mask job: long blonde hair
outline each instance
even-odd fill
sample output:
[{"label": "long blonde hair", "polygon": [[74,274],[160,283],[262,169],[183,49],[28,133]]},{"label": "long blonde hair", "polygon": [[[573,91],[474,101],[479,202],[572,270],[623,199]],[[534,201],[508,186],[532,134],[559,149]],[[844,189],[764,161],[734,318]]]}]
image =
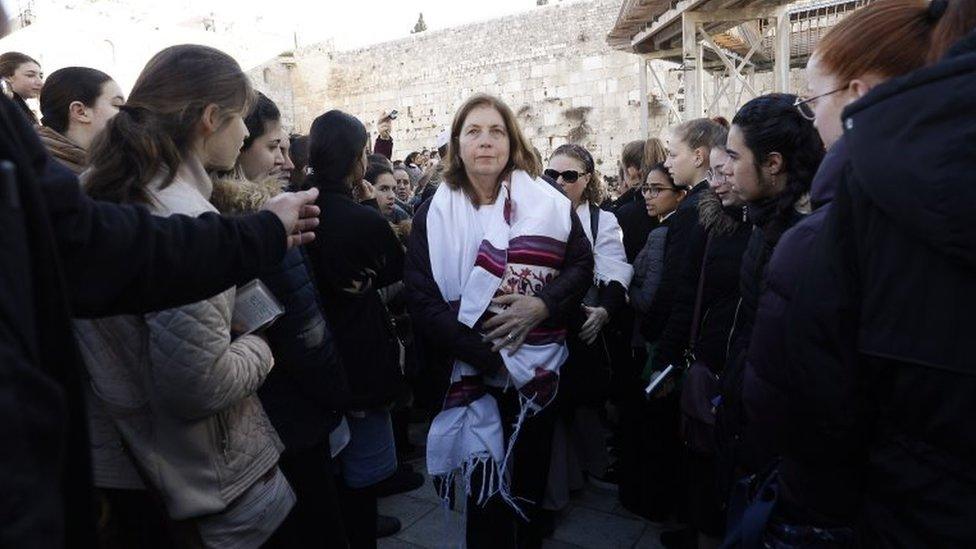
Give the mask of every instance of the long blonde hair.
[{"label": "long blonde hair", "polygon": [[164,187],[170,183],[191,147],[194,128],[208,105],[217,104],[223,118],[246,113],[254,100],[254,91],[247,76],[232,57],[214,48],[198,45],[178,45],[161,50],[147,64],[136,81],[128,101],[95,140],[91,153],[91,172],[85,189],[92,197],[115,202],[149,202],[146,187],[161,169],[166,169],[169,178],[162,183]]}]

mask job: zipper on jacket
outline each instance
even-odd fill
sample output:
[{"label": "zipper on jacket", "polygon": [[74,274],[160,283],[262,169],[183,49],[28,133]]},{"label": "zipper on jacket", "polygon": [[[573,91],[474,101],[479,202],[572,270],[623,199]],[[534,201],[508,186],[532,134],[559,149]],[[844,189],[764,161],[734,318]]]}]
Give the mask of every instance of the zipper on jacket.
[{"label": "zipper on jacket", "polygon": [[225,463],[229,463],[229,436],[223,412],[219,412],[217,415],[217,422],[218,438],[220,447],[220,451]]}]

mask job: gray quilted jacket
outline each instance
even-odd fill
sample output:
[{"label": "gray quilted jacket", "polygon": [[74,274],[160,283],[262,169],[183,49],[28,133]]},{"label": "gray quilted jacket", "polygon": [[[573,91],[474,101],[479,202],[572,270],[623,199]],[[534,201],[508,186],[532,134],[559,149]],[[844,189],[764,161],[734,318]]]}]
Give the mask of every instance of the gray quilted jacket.
[{"label": "gray quilted jacket", "polygon": [[[95,474],[98,485],[123,487],[132,480],[133,470],[115,435],[120,433],[128,449],[163,498],[173,519],[182,519],[222,512],[228,504],[275,466],[283,447],[255,393],[274,363],[267,342],[254,335],[231,340],[230,327],[236,288],[230,288],[210,299],[153,314],[76,322],[76,329],[89,372],[96,413],[91,415]],[[210,180],[200,164],[187,163],[179,169],[175,180],[163,190],[151,183],[154,215],[186,214],[198,215],[215,209],[209,204]],[[104,424],[111,417],[112,425]]]},{"label": "gray quilted jacket", "polygon": [[660,225],[651,231],[645,244],[634,260],[634,272],[629,289],[630,304],[638,313],[632,337],[632,347],[643,347],[645,342],[640,330],[641,318],[649,312],[663,275],[665,246],[668,230],[668,225]]}]

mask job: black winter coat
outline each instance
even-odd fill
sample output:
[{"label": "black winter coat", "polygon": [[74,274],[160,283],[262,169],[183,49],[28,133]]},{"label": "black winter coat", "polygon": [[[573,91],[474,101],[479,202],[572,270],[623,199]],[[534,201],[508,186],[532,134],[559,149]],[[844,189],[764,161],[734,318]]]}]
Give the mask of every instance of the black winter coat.
[{"label": "black winter coat", "polygon": [[[416,335],[424,339],[426,355],[432,369],[431,383],[439,383],[446,391],[454,360],[459,359],[481,370],[492,371],[503,366],[500,354],[491,351],[491,345],[483,341],[480,333],[457,321],[457,312],[444,300],[431,272],[426,222],[430,201],[426,201],[418,210],[414,218],[409,242],[404,274],[404,279],[408,308],[415,326]],[[546,304],[550,316],[541,326],[564,327],[578,312],[584,296],[592,284],[594,263],[592,249],[575,212],[571,212],[572,227],[567,244],[564,263],[559,275],[543,288],[537,296]]]},{"label": "black winter coat", "polygon": [[332,327],[348,380],[350,394],[347,407],[358,410],[380,407],[393,403],[405,387],[400,362],[401,348],[391,316],[377,291],[402,279],[404,252],[389,223],[376,209],[356,203],[348,190],[333,186],[324,186],[316,203],[322,210],[320,225],[316,229],[316,239],[305,248],[321,296],[326,317]]},{"label": "black winter coat", "polygon": [[[756,446],[748,452],[762,459],[784,453],[792,436],[789,399],[790,375],[788,340],[789,326],[786,315],[795,294],[798,282],[809,267],[810,252],[825,220],[838,183],[849,160],[847,140],[843,138],[833,145],[823,161],[811,186],[811,202],[816,210],[783,234],[768,264],[765,287],[760,298],[748,352],[743,381],[743,400],[746,417],[745,442]],[[857,477],[851,463],[845,464],[840,460],[807,462],[796,461],[786,452],[780,468],[781,481],[790,488],[780,499],[794,519],[821,525],[834,525],[850,523],[856,509]]]},{"label": "black winter coat", "polygon": [[[742,401],[742,392],[746,353],[751,337],[760,295],[766,283],[766,267],[779,239],[770,234],[774,221],[776,197],[758,203],[750,204],[747,208],[749,221],[753,223],[752,232],[742,259],[739,284],[740,302],[735,314],[735,321],[731,335],[728,354],[729,360],[720,377],[721,397],[716,416],[716,435],[719,449],[730,475],[735,468],[745,472],[756,472],[764,466],[766,456],[752,453],[758,446],[742,441],[746,422]],[[802,219],[802,214],[794,211],[784,228],[788,229]],[[734,480],[731,476],[723,482]]]},{"label": "black winter coat", "polygon": [[694,315],[695,304],[704,263],[704,283],[697,337],[692,350],[695,358],[704,362],[714,374],[720,374],[727,362],[729,342],[740,294],[740,275],[743,256],[752,231],[751,225],[742,221],[742,207],[723,208],[720,199],[709,189],[700,194],[698,207],[699,223],[703,230],[692,231],[687,261],[683,274],[679,277],[670,317],[657,346],[657,362],[660,367],[670,363],[683,364],[684,352],[688,349]]},{"label": "black winter coat", "polygon": [[789,431],[792,435],[783,453],[800,463],[843,464],[854,458],[860,478],[857,519],[860,541],[866,546],[976,546],[976,375],[973,341],[976,325],[976,187],[976,36],[974,32],[940,63],[883,84],[844,111],[843,119],[850,158],[843,169],[837,192],[814,246],[787,316]]},{"label": "black winter coat", "polygon": [[0,97],[0,160],[11,169],[0,175],[0,369],[4,381],[0,385],[0,438],[4,447],[0,459],[0,547],[93,547],[95,534],[90,454],[80,373],[85,371],[70,325],[71,318],[145,313],[193,302],[254,278],[258,273],[279,263],[285,252],[286,233],[279,220],[269,211],[230,220],[211,213],[194,218],[178,215],[167,218],[154,217],[145,208],[96,202],[84,196],[74,174],[50,159],[29,123],[13,103]]},{"label": "black winter coat", "polygon": [[603,329],[595,341],[588,345],[579,337],[579,333],[586,320],[585,312],[581,309],[571,317],[568,326],[567,346],[569,351],[569,357],[560,371],[560,384],[559,397],[561,402],[579,404],[596,404],[601,405],[608,395],[611,373],[611,346],[618,342],[611,330],[613,322],[621,311],[626,309],[626,291],[619,282],[613,281],[608,284],[602,283],[595,287],[595,297],[589,306],[602,307],[608,312],[610,321]]},{"label": "black winter coat", "polygon": [[271,422],[289,451],[313,447],[324,441],[340,419],[337,411],[345,408],[349,396],[346,372],[330,326],[323,314],[319,295],[301,249],[290,249],[279,267],[261,278],[284,307],[286,313],[267,329],[266,335],[276,363],[257,392]]}]

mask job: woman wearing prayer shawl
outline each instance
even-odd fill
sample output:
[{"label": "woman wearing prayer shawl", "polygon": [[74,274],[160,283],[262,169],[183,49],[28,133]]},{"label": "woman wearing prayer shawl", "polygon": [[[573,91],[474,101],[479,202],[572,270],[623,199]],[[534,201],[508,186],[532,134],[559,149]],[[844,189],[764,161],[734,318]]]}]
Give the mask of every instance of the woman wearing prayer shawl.
[{"label": "woman wearing prayer shawl", "polygon": [[541,169],[508,106],[492,96],[476,95],[460,107],[452,125],[444,182],[415,215],[404,276],[411,315],[421,335],[448,360],[442,372],[432,369],[430,375],[450,378],[442,412],[433,420],[427,443],[427,463],[430,474],[440,480],[441,495],[448,498],[456,481],[467,498],[467,547],[542,546],[537,517],[547,478],[553,421],[549,406],[558,389],[559,370],[569,354],[565,343],[567,321],[580,310],[582,300],[593,280],[593,258],[589,242],[568,198],[538,177]]}]

